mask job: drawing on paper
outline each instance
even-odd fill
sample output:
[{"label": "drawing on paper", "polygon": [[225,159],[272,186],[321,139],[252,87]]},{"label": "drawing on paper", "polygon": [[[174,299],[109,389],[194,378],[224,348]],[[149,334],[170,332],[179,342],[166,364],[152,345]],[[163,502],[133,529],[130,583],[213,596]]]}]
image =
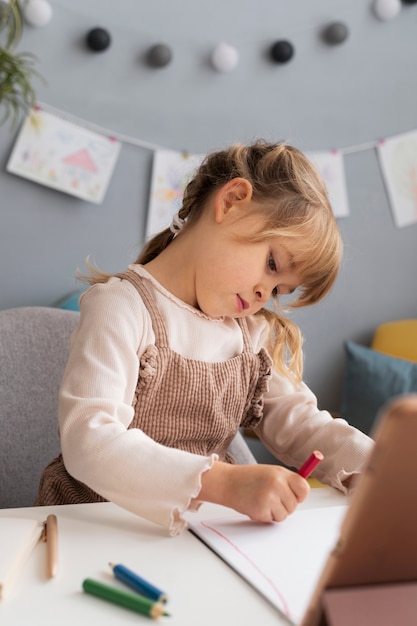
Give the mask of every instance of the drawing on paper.
[{"label": "drawing on paper", "polygon": [[342,153],[334,150],[332,151],[322,151],[305,153],[307,157],[311,160],[318,170],[325,183],[333,210],[335,217],[345,217],[349,215],[349,209],[343,157]]},{"label": "drawing on paper", "polygon": [[173,216],[181,206],[184,190],[189,181],[203,159],[203,155],[189,155],[169,150],[159,150],[154,153],[146,232],[146,236],[148,239],[170,225]]},{"label": "drawing on paper", "polygon": [[378,146],[378,152],[384,179],[395,223],[399,228],[417,222],[417,132],[415,131],[381,142]]},{"label": "drawing on paper", "polygon": [[121,145],[119,141],[91,131],[40,108],[35,108],[29,113],[22,126],[7,165],[7,171],[38,183],[95,203],[102,202],[119,155]]},{"label": "drawing on paper", "polygon": [[247,517],[241,514],[189,523],[191,530],[199,537],[294,624],[299,624],[306,610],[329,554],[339,538],[341,523],[346,513],[346,505],[324,508],[298,510],[285,520],[279,523],[267,524],[252,521]]}]

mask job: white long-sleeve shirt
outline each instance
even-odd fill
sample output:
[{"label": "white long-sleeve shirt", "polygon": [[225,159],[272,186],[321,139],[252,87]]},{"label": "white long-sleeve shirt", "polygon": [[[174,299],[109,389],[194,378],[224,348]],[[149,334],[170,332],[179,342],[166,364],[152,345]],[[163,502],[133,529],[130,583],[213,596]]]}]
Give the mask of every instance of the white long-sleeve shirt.
[{"label": "white long-sleeve shirt", "polygon": [[[202,473],[209,470],[217,456],[205,457],[160,445],[138,429],[127,429],[134,416],[132,401],[137,383],[140,357],[148,346],[156,342],[149,314],[135,287],[129,282],[113,276],[107,283],[94,285],[80,299],[80,322],[71,339],[71,349],[60,392],[59,423],[63,459],[69,473],[109,500],[141,516],[168,527],[172,535],[178,532],[185,526],[183,511],[197,506],[195,499],[200,491]],[[340,419],[335,419],[326,411],[319,411],[315,396],[304,383],[295,385],[291,380],[274,371],[264,398],[264,417],[256,432],[268,449],[287,465],[299,467],[314,449],[320,449],[326,458],[314,473],[319,480],[345,491],[342,482],[353,473],[359,471],[372,446],[370,439]],[[211,318],[176,298],[157,282],[142,266],[132,264],[131,268],[147,280],[164,319],[171,349],[187,358],[210,362],[226,361],[243,351],[243,339],[241,329],[233,318]],[[246,318],[255,353],[268,344],[268,324],[262,316]]]}]

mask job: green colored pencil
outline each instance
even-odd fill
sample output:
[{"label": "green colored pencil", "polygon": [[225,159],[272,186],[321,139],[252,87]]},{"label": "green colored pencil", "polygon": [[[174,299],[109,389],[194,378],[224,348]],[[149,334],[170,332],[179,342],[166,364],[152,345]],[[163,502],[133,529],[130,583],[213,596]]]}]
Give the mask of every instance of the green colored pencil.
[{"label": "green colored pencil", "polygon": [[162,604],[154,601],[139,594],[119,589],[89,578],[86,578],[82,584],[83,590],[88,593],[141,614],[146,615],[154,619],[164,615],[165,616],[169,615]]}]

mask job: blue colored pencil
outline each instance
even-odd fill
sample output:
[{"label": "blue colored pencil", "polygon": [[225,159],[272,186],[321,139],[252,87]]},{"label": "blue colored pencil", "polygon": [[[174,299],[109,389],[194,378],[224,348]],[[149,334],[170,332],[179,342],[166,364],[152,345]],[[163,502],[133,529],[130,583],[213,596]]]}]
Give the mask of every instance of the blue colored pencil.
[{"label": "blue colored pencil", "polygon": [[119,580],[138,593],[157,602],[166,602],[168,598],[165,593],[144,579],[128,568],[120,564],[116,565],[109,563],[109,564],[113,571],[114,576]]}]

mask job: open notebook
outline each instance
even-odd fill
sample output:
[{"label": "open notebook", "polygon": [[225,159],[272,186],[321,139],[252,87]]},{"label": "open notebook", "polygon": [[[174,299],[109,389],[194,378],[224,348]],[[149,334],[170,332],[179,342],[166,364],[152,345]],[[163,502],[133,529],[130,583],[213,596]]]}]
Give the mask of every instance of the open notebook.
[{"label": "open notebook", "polygon": [[[258,524],[241,515],[190,523],[190,529],[273,604],[287,619],[289,624],[304,626],[339,626],[346,617],[357,626],[359,622],[353,615],[349,618],[348,611],[354,611],[356,601],[361,602],[363,616],[365,605],[373,616],[372,602],[375,595],[375,606],[381,603],[376,594],[383,587],[384,595],[390,594],[389,609],[395,611],[398,603],[405,611],[409,606],[415,617],[417,578],[417,394],[397,398],[385,408],[379,417],[373,433],[375,445],[348,506],[298,510],[283,522],[275,524]],[[402,626],[416,623],[403,618],[396,611],[394,622],[386,609],[387,623]],[[348,595],[350,600],[344,604],[339,598]],[[344,606],[341,617],[336,615],[340,606]],[[376,622],[364,621],[369,626]]]}]

